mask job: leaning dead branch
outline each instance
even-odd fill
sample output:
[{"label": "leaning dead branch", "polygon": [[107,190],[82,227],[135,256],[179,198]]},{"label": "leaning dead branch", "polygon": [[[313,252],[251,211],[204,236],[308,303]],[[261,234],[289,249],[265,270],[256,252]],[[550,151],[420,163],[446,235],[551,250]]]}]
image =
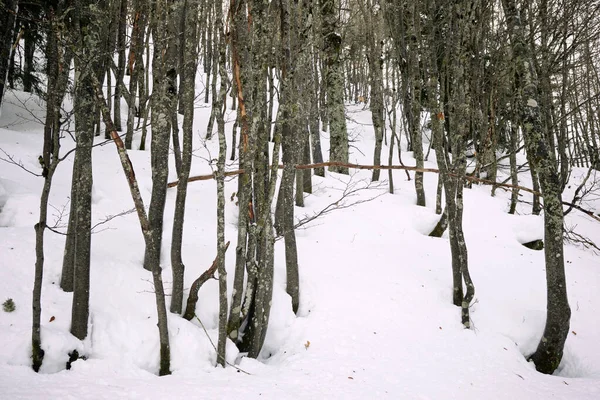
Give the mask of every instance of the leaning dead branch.
[{"label": "leaning dead branch", "polygon": [[[189,295],[187,301],[186,309],[184,313],[183,318],[189,321],[195,316],[196,304],[198,300],[198,294],[201,287],[205,282],[214,277],[215,272],[217,271],[218,263],[218,256],[213,262],[210,268],[200,275],[193,283],[190,289]],[[225,245],[223,252],[224,254],[229,246],[230,242],[228,241]]]}]

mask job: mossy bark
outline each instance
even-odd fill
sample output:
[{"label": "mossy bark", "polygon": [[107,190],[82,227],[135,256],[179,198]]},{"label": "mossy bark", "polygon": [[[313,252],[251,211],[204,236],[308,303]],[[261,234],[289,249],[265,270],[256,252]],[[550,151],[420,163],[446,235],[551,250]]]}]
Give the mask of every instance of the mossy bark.
[{"label": "mossy bark", "polygon": [[539,182],[544,200],[544,223],[545,261],[547,288],[547,302],[546,323],[542,337],[535,352],[530,357],[539,372],[552,374],[560,364],[569,330],[571,313],[566,290],[567,286],[564,267],[563,232],[564,217],[562,203],[562,184],[557,167],[555,152],[549,147],[548,132],[544,132],[541,116],[540,103],[541,105],[537,71],[526,41],[526,27],[521,18],[522,10],[518,9],[515,0],[503,0],[502,4],[506,15],[506,22],[511,43],[512,59],[516,66],[518,100],[517,104],[522,124],[526,149],[532,170],[539,178]]},{"label": "mossy bark", "polygon": [[[323,46],[326,68],[326,86],[327,102],[326,107],[330,131],[330,148],[329,161],[348,163],[349,159],[349,143],[345,116],[344,95],[344,75],[342,65],[342,38],[338,30],[339,26],[338,21],[339,0],[323,0],[321,7]],[[333,166],[328,169],[336,173],[349,174],[348,167]]]}]

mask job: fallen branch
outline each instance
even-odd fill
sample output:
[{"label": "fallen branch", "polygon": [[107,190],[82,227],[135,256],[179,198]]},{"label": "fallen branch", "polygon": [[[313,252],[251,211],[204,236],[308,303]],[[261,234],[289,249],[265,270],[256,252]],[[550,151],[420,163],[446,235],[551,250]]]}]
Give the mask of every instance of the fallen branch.
[{"label": "fallen branch", "polygon": [[[411,166],[397,165],[365,165],[349,163],[335,162],[326,162],[310,164],[299,164],[294,166],[295,169],[302,170],[333,166],[344,167],[365,170],[401,170],[417,172],[432,173],[440,173],[440,169],[430,168],[420,168]],[[465,180],[492,186],[512,189],[516,189],[542,197],[542,193],[523,186],[493,181],[473,176],[462,176]],[[600,223],[600,216],[596,216],[593,212],[585,209],[578,205],[563,201],[562,204],[576,209],[584,213]],[[216,174],[208,174],[189,177],[188,182],[207,180],[214,179]],[[233,176],[240,175],[246,172],[242,169],[226,172],[224,176]],[[169,188],[177,186],[178,181],[167,184]],[[447,174],[456,178],[458,175],[452,173]],[[285,165],[279,165],[278,169],[283,169]]]},{"label": "fallen branch", "polygon": [[[299,164],[294,166],[295,169],[302,170],[313,169],[325,167],[336,166],[364,170],[403,170],[417,172],[440,173],[440,169],[430,168],[420,168],[411,166],[399,165],[364,165],[329,161],[331,162],[326,162],[310,164]],[[495,185],[499,187],[515,188],[534,194],[541,195],[540,193],[531,189],[525,187],[496,182],[480,178],[469,176],[463,177],[467,180],[491,185]],[[214,179],[216,175],[212,174],[189,177],[188,182]],[[225,176],[231,176],[240,175],[246,172],[242,169],[225,172]],[[168,184],[168,188],[177,186],[178,181],[175,181]],[[279,165],[278,169],[283,169],[285,165]],[[450,173],[451,177],[456,175]]]},{"label": "fallen branch", "polygon": [[[188,178],[188,183],[190,182],[208,180],[215,179],[216,176],[214,172],[213,174],[201,175],[195,176]],[[224,173],[224,177],[234,176],[239,175],[244,173],[245,171],[241,169],[238,170],[230,171]],[[168,183],[167,187],[170,188],[175,187],[177,186],[179,181],[176,181]]]},{"label": "fallen branch", "polygon": [[[192,285],[190,291],[187,301],[186,309],[183,318],[189,321],[195,316],[196,305],[198,298],[198,294],[201,287],[207,280],[213,278],[218,266],[218,256],[213,262],[210,268],[200,275],[200,277],[195,280]],[[225,245],[224,253],[226,252],[229,246],[230,242],[228,241]]]}]

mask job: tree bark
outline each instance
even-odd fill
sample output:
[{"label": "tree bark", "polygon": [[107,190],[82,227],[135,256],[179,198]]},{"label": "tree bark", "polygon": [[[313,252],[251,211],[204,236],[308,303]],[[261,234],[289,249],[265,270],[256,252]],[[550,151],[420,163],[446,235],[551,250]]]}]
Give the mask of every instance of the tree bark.
[{"label": "tree bark", "polygon": [[502,0],[512,49],[512,58],[517,68],[517,85],[520,97],[519,109],[522,123],[526,149],[529,156],[531,169],[537,172],[544,200],[544,247],[547,287],[547,302],[546,323],[543,335],[534,354],[530,356],[539,372],[550,374],[554,372],[561,362],[565,344],[569,331],[571,313],[566,290],[566,281],[564,267],[562,189],[556,165],[556,157],[554,151],[548,147],[548,139],[543,132],[539,106],[540,102],[536,71],[525,41],[525,27],[521,15],[514,0]]},{"label": "tree bark", "polygon": [[44,234],[46,226],[48,207],[48,201],[54,173],[59,162],[60,133],[59,126],[60,108],[66,89],[70,60],[68,56],[66,62],[62,56],[62,50],[59,46],[61,34],[59,30],[59,24],[56,18],[62,16],[63,4],[61,0],[55,9],[47,7],[46,11],[49,16],[49,23],[46,48],[48,84],[48,95],[44,132],[44,147],[42,156],[44,161],[44,184],[40,200],[40,214],[38,222],[35,226],[36,238],[35,252],[36,256],[32,302],[32,367],[37,373],[42,366],[44,355],[41,338],[41,296],[44,266]]},{"label": "tree bark", "polygon": [[18,0],[4,0],[4,5],[5,11],[0,14],[0,107],[2,104],[5,91],[5,85],[7,77],[9,64],[12,57],[12,44],[13,32],[15,28],[16,17],[18,6]]},{"label": "tree bark", "polygon": [[125,73],[126,43],[126,24],[128,1],[126,0],[120,0],[119,14],[118,17],[117,41],[116,45],[117,47],[118,61],[117,65],[115,94],[114,103],[114,122],[117,131],[122,131],[121,122],[121,99],[122,95],[121,86],[123,82],[123,78]]},{"label": "tree bark", "polygon": [[171,260],[173,279],[173,285],[170,311],[174,313],[181,313],[182,309],[185,267],[182,258],[182,250],[185,207],[187,192],[187,182],[189,177],[192,159],[193,143],[194,102],[195,98],[195,83],[198,53],[196,27],[198,20],[198,0],[185,0],[184,9],[186,9],[184,31],[185,38],[182,42],[184,46],[183,81],[181,87],[183,91],[182,98],[184,119],[183,126],[183,148],[181,164],[181,168],[179,172],[173,224],[171,250]]},{"label": "tree bark", "polygon": [[[344,77],[342,65],[342,38],[339,32],[338,19],[339,0],[323,0],[321,8],[322,24],[322,35],[324,39],[323,50],[325,56],[326,70],[326,75],[327,111],[330,129],[330,153],[329,157],[330,161],[334,161],[347,163],[349,159],[349,146],[345,115],[344,98]],[[348,174],[348,168],[335,166],[330,168],[330,171],[344,174]]]},{"label": "tree bark", "polygon": [[[213,106],[217,111],[216,115],[219,144],[219,153],[217,165],[217,255],[219,282],[219,321],[217,355],[217,363],[225,368],[226,362],[227,319],[228,307],[227,280],[227,273],[225,265],[225,253],[229,243],[225,244],[225,196],[224,191],[225,163],[227,155],[227,150],[224,115],[226,107],[226,98],[227,94],[226,85],[227,80],[226,61],[226,46],[222,15],[218,12],[215,16],[215,37],[218,38],[217,45],[218,61],[220,82],[220,88],[218,96]],[[222,10],[222,0],[216,0],[216,10]],[[216,73],[213,78],[216,82]]]}]

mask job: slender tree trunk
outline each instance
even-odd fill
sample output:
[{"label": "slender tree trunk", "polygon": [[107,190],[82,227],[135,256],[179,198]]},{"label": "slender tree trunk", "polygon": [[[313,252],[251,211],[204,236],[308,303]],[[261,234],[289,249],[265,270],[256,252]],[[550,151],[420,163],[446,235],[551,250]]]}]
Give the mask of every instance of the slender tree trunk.
[{"label": "slender tree trunk", "polygon": [[[518,125],[517,120],[515,115],[510,125],[510,147],[509,149],[510,153],[509,160],[510,164],[511,182],[512,186],[518,186],[518,175],[516,155],[517,151],[518,143]],[[515,214],[517,206],[519,193],[518,189],[514,187],[511,192],[511,201],[509,210],[509,214]]]},{"label": "slender tree trunk", "polygon": [[[239,166],[245,170],[252,170],[252,165],[254,142],[250,136],[249,114],[252,110],[252,82],[249,78],[251,71],[248,48],[246,47],[250,41],[247,28],[248,24],[244,10],[246,5],[246,0],[236,0],[232,5],[233,12],[231,30],[231,42],[233,61],[233,72],[237,90],[239,113],[238,117],[241,130],[239,145]],[[238,234],[236,250],[236,265],[234,279],[233,292],[227,331],[229,336],[233,340],[240,338],[240,328],[242,321],[242,300],[244,293],[244,282],[245,270],[248,265],[248,284],[246,288],[246,296],[253,295],[253,291],[250,286],[254,283],[249,273],[255,268],[255,263],[252,258],[247,258],[250,246],[247,242],[248,232],[251,224],[256,223],[253,219],[254,214],[252,202],[250,174],[243,174],[238,180],[238,189],[237,194],[239,210],[238,217]]]},{"label": "slender tree trunk", "polygon": [[173,285],[170,311],[174,313],[181,313],[182,309],[184,282],[184,266],[181,253],[182,249],[185,206],[187,191],[187,181],[189,176],[192,161],[195,84],[197,61],[198,57],[196,27],[198,20],[198,0],[185,0],[184,7],[186,11],[184,30],[185,40],[181,41],[184,45],[183,82],[181,86],[184,92],[182,96],[184,117],[183,128],[183,147],[181,167],[179,173],[173,225],[171,249],[171,261],[173,277]]},{"label": "slender tree trunk", "polygon": [[[143,69],[144,38],[147,24],[146,0],[133,0],[134,8],[134,22],[132,32],[128,66],[127,70],[130,72],[128,112],[127,127],[125,145],[127,149],[131,149],[132,145],[134,130],[134,117],[139,117],[142,115],[143,103],[142,97]],[[136,106],[137,91],[139,90],[139,101]]]},{"label": "slender tree trunk", "polygon": [[[327,109],[330,128],[330,151],[329,160],[337,162],[348,163],[349,157],[349,149],[348,136],[345,117],[344,96],[344,78],[342,62],[342,38],[338,30],[338,10],[339,0],[323,0],[321,9],[322,21],[322,33],[324,42],[323,49],[325,56],[325,61],[327,66],[326,73]],[[333,166],[328,169],[333,172],[348,174],[348,167]]]},{"label": "slender tree trunk", "polygon": [[34,277],[34,283],[32,305],[32,367],[37,373],[42,365],[45,352],[42,348],[41,333],[41,294],[43,278],[44,262],[44,234],[46,226],[48,207],[48,202],[53,176],[58,163],[59,135],[57,131],[54,135],[55,148],[52,160],[48,168],[48,172],[45,179],[40,200],[40,217],[34,228],[36,233],[36,257]]},{"label": "slender tree trunk", "polygon": [[[227,274],[225,266],[225,253],[226,249],[225,238],[225,205],[224,182],[225,162],[227,154],[227,147],[225,133],[225,127],[224,114],[226,107],[225,105],[227,93],[226,82],[227,82],[225,33],[223,31],[223,21],[220,13],[215,16],[215,37],[218,38],[217,47],[219,71],[220,83],[220,88],[217,100],[212,106],[218,110],[216,117],[219,142],[219,153],[217,165],[217,252],[219,283],[219,335],[218,333],[217,363],[224,367],[226,362],[227,319],[228,307],[227,284]],[[221,0],[216,0],[216,9],[221,11],[222,7]],[[216,73],[213,78],[216,82]]]},{"label": "slender tree trunk", "polygon": [[44,234],[46,226],[48,207],[48,202],[53,176],[59,161],[60,132],[59,128],[60,108],[66,87],[70,60],[69,56],[66,63],[62,56],[62,50],[59,46],[60,26],[56,20],[57,16],[61,16],[63,5],[62,1],[57,4],[57,9],[46,8],[48,16],[50,16],[46,48],[48,84],[48,94],[44,134],[44,146],[42,155],[44,162],[43,176],[45,180],[40,199],[40,214],[38,222],[35,226],[36,238],[35,252],[36,256],[32,302],[32,367],[37,373],[41,367],[44,356],[41,338],[41,296],[44,266]]},{"label": "slender tree trunk", "polygon": [[[319,87],[318,64],[318,59],[315,53],[313,57],[313,65],[311,69],[311,75],[312,95],[310,103],[310,110],[309,121],[310,137],[312,158],[315,163],[319,163],[323,162],[323,159],[320,140],[321,130],[320,132],[319,113]],[[315,175],[323,177],[325,176],[325,168],[316,168],[314,171]],[[313,4],[313,15],[315,15],[315,7]],[[313,31],[313,41],[317,39],[314,38],[315,33]],[[313,48],[313,52],[317,52],[316,48]]]},{"label": "slender tree trunk", "polygon": [[34,57],[36,45],[33,30],[31,26],[27,26],[23,35],[25,43],[24,48],[24,57],[23,82],[23,88],[25,92],[31,93],[33,88],[34,78],[33,74],[35,70],[34,65]]},{"label": "slender tree trunk", "polygon": [[[385,128],[384,117],[383,78],[383,70],[382,35],[378,32],[382,25],[380,14],[376,9],[371,1],[366,1],[367,9],[362,8],[363,13],[366,17],[367,25],[372,27],[367,30],[367,41],[369,49],[367,55],[369,67],[369,74],[371,90],[369,101],[375,137],[375,141],[373,165],[381,165],[381,155],[384,132]],[[374,169],[372,173],[372,181],[378,181],[380,177],[380,169]]]},{"label": "slender tree trunk", "polygon": [[5,85],[7,77],[10,60],[12,59],[12,40],[14,31],[18,6],[18,0],[3,0],[5,10],[0,15],[0,107],[2,104],[5,91]]},{"label": "slender tree trunk", "polygon": [[121,86],[123,82],[123,78],[125,73],[126,48],[126,42],[125,44],[127,10],[128,2],[127,0],[120,0],[119,17],[117,35],[117,47],[118,61],[116,75],[116,81],[114,105],[114,119],[115,127],[118,131],[122,131],[121,122],[121,101],[122,93]]},{"label": "slender tree trunk", "polygon": [[71,236],[70,241],[73,247],[73,297],[71,321],[71,333],[81,340],[85,339],[88,333],[91,247],[92,175],[92,149],[96,119],[96,108],[92,77],[93,71],[101,71],[102,58],[98,51],[103,46],[99,41],[100,28],[97,19],[92,17],[92,11],[91,3],[86,0],[79,0],[75,14],[73,36],[79,39],[76,47],[75,68],[76,77],[74,106],[75,110],[75,133],[77,145],[75,166],[78,171],[73,175],[78,179],[73,181],[73,188],[72,193],[75,198],[75,216],[72,220],[74,224],[69,230]]}]

